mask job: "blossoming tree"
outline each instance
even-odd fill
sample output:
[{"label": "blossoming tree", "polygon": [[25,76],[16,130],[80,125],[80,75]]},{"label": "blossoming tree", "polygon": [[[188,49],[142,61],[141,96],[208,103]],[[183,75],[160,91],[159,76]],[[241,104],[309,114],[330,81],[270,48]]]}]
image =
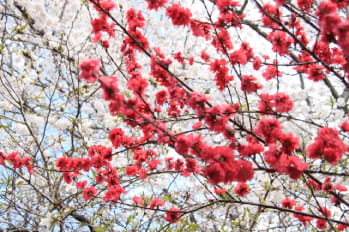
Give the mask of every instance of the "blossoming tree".
[{"label": "blossoming tree", "polygon": [[[315,230],[344,231],[349,227],[348,172],[348,133],[349,64],[347,11],[349,3],[345,1],[270,1],[196,0],[190,1],[138,0],[131,1],[92,0],[88,1],[49,1],[35,7],[30,3],[4,1],[1,13],[4,21],[1,51],[3,55],[1,84],[3,100],[2,123],[4,152],[0,153],[1,177],[1,210],[5,216],[0,223],[0,228],[16,231],[77,231],[311,231]],[[51,26],[46,26],[37,10],[51,16]]]}]

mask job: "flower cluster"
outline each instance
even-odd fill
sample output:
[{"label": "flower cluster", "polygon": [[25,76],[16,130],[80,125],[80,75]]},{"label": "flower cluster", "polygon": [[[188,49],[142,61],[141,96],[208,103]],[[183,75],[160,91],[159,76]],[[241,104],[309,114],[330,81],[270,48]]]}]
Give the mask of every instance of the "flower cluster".
[{"label": "flower cluster", "polygon": [[254,76],[250,75],[243,75],[242,77],[241,86],[241,90],[245,91],[246,93],[250,93],[255,92],[259,89],[261,89],[264,87],[256,82],[257,79]]},{"label": "flower cluster", "polygon": [[210,63],[210,70],[214,73],[216,78],[215,77],[216,84],[220,91],[223,91],[224,89],[228,84],[228,83],[234,79],[234,77],[230,75],[228,75],[228,71],[227,62],[226,63],[225,59],[216,59]]},{"label": "flower cluster", "polygon": [[[322,38],[322,41],[327,42],[336,42],[342,49],[345,57],[349,57],[349,51],[348,47],[349,41],[348,42],[349,28],[349,20],[347,19],[343,20],[339,14],[338,10],[348,5],[345,1],[342,3],[335,1],[324,1],[320,3],[317,13],[318,18],[319,16],[318,22],[320,26]],[[349,66],[347,62],[342,66],[347,72]]]},{"label": "flower cluster", "polygon": [[296,179],[300,178],[303,173],[307,168],[307,164],[301,160],[298,156],[291,154],[299,147],[299,139],[291,134],[286,134],[282,132],[282,128],[279,122],[275,119],[261,119],[258,123],[255,132],[263,138],[269,149],[263,153],[264,159],[272,168],[276,170],[280,173],[285,173],[291,177],[289,178]]},{"label": "flower cluster", "polygon": [[[97,42],[101,40],[102,38],[102,32],[106,32],[110,37],[115,37],[115,31],[114,33],[115,24],[113,23],[108,23],[108,17],[106,13],[106,12],[110,11],[116,7],[116,4],[111,0],[97,0],[99,1],[93,0],[89,0],[94,3],[94,7],[99,13],[100,18],[96,18],[91,21],[92,28],[92,32],[94,36],[92,40],[93,42]],[[103,46],[108,47],[109,47],[109,43],[107,40],[103,40]]]},{"label": "flower cluster", "polygon": [[[89,157],[85,158],[73,158],[64,156],[59,158],[56,163],[56,167],[57,167],[59,171],[63,172],[64,181],[68,184],[70,184],[74,181],[72,180],[77,178],[81,172],[88,172],[92,170],[96,173],[95,178],[96,183],[107,183],[108,189],[104,193],[103,199],[106,202],[112,201],[115,202],[118,200],[121,193],[125,193],[125,190],[121,187],[118,174],[116,168],[112,167],[110,163],[112,159],[112,149],[103,146],[97,145],[99,146],[91,146],[88,152]],[[97,192],[94,186],[85,187],[88,182],[80,181],[76,183],[78,189],[83,189],[83,197],[86,201],[91,199],[95,197]]]},{"label": "flower cluster", "polygon": [[337,164],[341,159],[344,153],[347,152],[348,148],[339,137],[339,132],[336,130],[331,128],[325,127],[324,128],[320,128],[318,132],[318,136],[316,137],[314,142],[307,147],[307,153],[310,158],[319,159],[319,158],[323,158],[333,165]]},{"label": "flower cluster", "polygon": [[1,152],[0,153],[0,165],[4,165],[5,167],[5,161],[8,161],[13,167],[13,169],[22,169],[22,168],[24,165],[27,169],[29,173],[33,174],[34,172],[34,170],[31,161],[32,159],[29,157],[22,157],[18,155],[18,152],[13,152],[7,155],[5,153]]},{"label": "flower cluster", "polygon": [[288,50],[293,41],[285,32],[277,30],[278,31],[272,31],[267,37],[272,43],[273,48],[272,48],[274,52],[276,52],[281,56],[285,55],[289,55],[289,51]]},{"label": "flower cluster", "polygon": [[261,114],[271,114],[275,111],[273,111],[274,108],[276,112],[280,113],[289,112],[293,107],[293,102],[290,97],[287,94],[280,92],[273,95],[265,94],[260,94],[259,96],[261,100],[260,101],[258,105],[258,109]]},{"label": "flower cluster", "polygon": [[166,8],[166,15],[170,18],[171,18],[173,24],[179,26],[184,26],[189,25],[190,21],[190,19],[192,15],[189,9],[185,8],[178,4],[174,4]]},{"label": "flower cluster", "polygon": [[84,61],[83,59],[79,65],[79,68],[81,72],[79,76],[78,77],[82,79],[84,79],[88,82],[91,83],[95,82],[99,75],[99,73],[100,65],[99,60],[93,59],[85,59]]}]

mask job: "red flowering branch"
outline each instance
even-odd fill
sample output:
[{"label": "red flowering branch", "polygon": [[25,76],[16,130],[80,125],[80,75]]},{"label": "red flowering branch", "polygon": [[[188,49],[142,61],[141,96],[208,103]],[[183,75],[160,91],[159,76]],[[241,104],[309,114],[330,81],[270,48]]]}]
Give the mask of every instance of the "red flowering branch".
[{"label": "red flowering branch", "polygon": [[[276,1],[276,5],[269,3],[262,6],[258,1],[253,1],[260,9],[262,26],[270,30],[268,34],[246,19],[242,12],[248,1],[239,9],[239,2],[220,0],[208,2],[201,1],[209,19],[209,23],[195,19],[190,9],[176,3],[167,6],[167,1],[146,1],[149,9],[156,11],[165,7],[166,15],[174,27],[187,27],[192,34],[207,41],[216,53],[217,57],[211,57],[203,50],[200,55],[212,77],[214,86],[225,101],[215,103],[205,94],[193,90],[186,81],[169,70],[173,62],[183,65],[193,65],[195,58],[184,56],[181,51],[173,51],[173,59],[167,58],[160,48],[152,47],[143,32],[147,22],[141,10],[129,9],[126,13],[127,26],[122,25],[110,12],[115,6],[111,1],[90,1],[101,17],[92,21],[95,42],[100,40],[102,32],[114,37],[113,28],[117,27],[126,35],[120,47],[126,71],[122,72],[127,82],[126,86],[132,93],[132,97],[124,94],[116,76],[100,76],[100,61],[93,59],[81,60],[79,77],[89,82],[99,82],[103,94],[102,98],[108,102],[111,115],[122,118],[123,125],[110,130],[109,137],[112,147],[89,146],[88,157],[75,158],[64,156],[57,160],[56,165],[67,184],[75,183],[85,201],[91,201],[101,195],[105,202],[119,203],[121,197],[126,195],[126,188],[130,188],[136,181],[145,179],[152,175],[167,173],[178,173],[169,186],[180,176],[186,177],[195,176],[204,177],[209,184],[215,187],[215,194],[229,199],[220,199],[189,209],[175,201],[166,202],[179,205],[164,208],[165,202],[156,196],[149,203],[137,195],[132,198],[135,205],[120,203],[129,206],[165,212],[165,220],[170,223],[180,222],[184,215],[192,213],[216,204],[238,204],[258,207],[258,215],[264,208],[290,213],[305,226],[316,218],[316,228],[325,229],[328,222],[333,230],[332,222],[349,226],[347,222],[332,218],[332,212],[324,207],[315,193],[321,191],[331,196],[331,202],[337,205],[349,206],[339,192],[347,190],[340,184],[334,185],[328,177],[323,181],[312,173],[324,174],[333,172],[311,170],[313,165],[308,159],[315,163],[320,160],[334,166],[346,158],[348,147],[343,141],[347,131],[345,124],[341,125],[342,132],[311,120],[294,117],[291,113],[296,104],[286,92],[279,92],[280,79],[287,75],[279,67],[293,67],[299,75],[306,74],[309,80],[316,82],[323,81],[329,88],[335,100],[340,97],[326,74],[331,73],[338,78],[343,85],[348,85],[342,74],[333,67],[326,53],[333,58],[345,54],[331,48],[323,41],[314,41],[314,50],[308,49],[309,42],[295,14],[287,21],[283,19],[282,12],[277,8],[285,5],[286,1]],[[253,189],[246,182],[255,180],[255,170],[262,171],[266,174],[286,175],[290,180],[307,184],[308,188],[300,191],[309,191],[314,202],[309,205],[309,210],[317,209],[319,213],[304,213],[305,208],[288,197],[281,202],[282,206],[239,200],[231,192],[242,198],[247,197]],[[270,64],[268,56],[255,56],[250,44],[244,42],[235,50],[230,33],[231,29],[241,30],[246,24],[269,42],[276,57]],[[288,131],[281,120],[298,121],[317,129],[317,133],[307,145],[302,144],[303,139]],[[257,73],[263,63],[268,65],[261,75],[266,83],[276,82],[276,92],[263,92],[264,86],[258,82],[258,75],[244,75],[242,67],[250,64]],[[131,154],[123,168],[114,168],[113,158],[126,152]],[[144,77],[138,53],[144,55],[154,83]],[[158,145],[168,148],[178,157],[162,157],[157,150]],[[186,122],[192,123],[179,132],[170,127],[172,123]],[[81,173],[93,173],[91,181],[79,180]],[[207,142],[208,136],[221,138],[218,146]],[[231,73],[237,75],[241,90],[233,87],[234,79]],[[235,182],[236,186],[229,190],[219,187],[220,184],[230,185]],[[337,57],[333,64],[345,66],[344,60]],[[208,9],[208,3],[218,11],[214,17]],[[199,181],[206,191],[215,196],[206,183]],[[263,200],[268,199],[272,189],[266,189]],[[299,7],[306,12],[310,9],[311,4]],[[320,33],[327,24],[320,19]],[[244,124],[244,115],[248,116],[249,127]],[[109,41],[102,41],[102,45],[108,50]],[[130,136],[132,131],[140,131],[139,136]],[[289,58],[291,64],[278,64]],[[242,91],[243,100],[241,100],[238,91]],[[157,84],[162,87],[155,93]],[[344,172],[336,176],[347,176]],[[235,88],[236,96],[231,92]],[[255,226],[255,219],[250,228]],[[236,97],[239,102],[234,104]]]}]

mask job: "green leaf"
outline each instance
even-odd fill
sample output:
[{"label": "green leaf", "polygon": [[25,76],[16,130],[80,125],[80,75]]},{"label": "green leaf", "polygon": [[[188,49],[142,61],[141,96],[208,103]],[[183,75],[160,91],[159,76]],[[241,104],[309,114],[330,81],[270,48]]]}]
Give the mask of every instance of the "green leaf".
[{"label": "green leaf", "polygon": [[194,223],[190,223],[186,225],[192,228],[198,229],[200,227],[196,224]]},{"label": "green leaf", "polygon": [[54,220],[50,223],[49,230],[52,230],[56,223],[56,220]]},{"label": "green leaf", "polygon": [[103,226],[104,227],[100,226],[98,227],[96,227],[95,230],[97,232],[105,232],[107,229],[107,227]]},{"label": "green leaf", "polygon": [[220,229],[220,231],[225,232],[226,232],[225,228],[225,224],[223,224]]},{"label": "green leaf", "polygon": [[[6,129],[10,127],[5,125],[0,124],[0,128]],[[1,53],[1,52],[0,51],[0,53]]]},{"label": "green leaf", "polygon": [[124,94],[127,99],[131,98],[130,92],[128,91],[124,91]]},{"label": "green leaf", "polygon": [[155,89],[158,85],[158,84],[154,78],[152,77],[150,77],[149,81],[151,85],[155,87]]},{"label": "green leaf", "polygon": [[204,88],[204,94],[210,94],[210,88]]},{"label": "green leaf", "polygon": [[15,29],[15,32],[19,34],[23,34],[25,29],[26,29],[26,25],[22,25],[24,26],[20,26]]},{"label": "green leaf", "polygon": [[237,221],[232,221],[231,223],[232,225],[239,226],[241,224]]},{"label": "green leaf", "polygon": [[24,181],[18,181],[16,184],[16,185],[20,185],[24,183]]},{"label": "green leaf", "polygon": [[134,216],[134,214],[130,215],[129,215],[126,220],[126,225],[127,225],[133,220]]},{"label": "green leaf", "polygon": [[224,193],[220,195],[222,199],[230,199],[230,197],[225,193]]}]

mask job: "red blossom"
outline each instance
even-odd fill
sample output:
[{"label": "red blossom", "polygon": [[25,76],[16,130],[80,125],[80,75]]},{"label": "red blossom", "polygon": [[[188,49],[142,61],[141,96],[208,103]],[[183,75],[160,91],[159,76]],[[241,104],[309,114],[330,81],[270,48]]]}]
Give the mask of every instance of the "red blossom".
[{"label": "red blossom", "polygon": [[347,228],[349,227],[348,225],[340,224],[337,226],[338,231],[343,231]]},{"label": "red blossom", "polygon": [[282,15],[281,11],[279,11],[277,7],[269,3],[263,5],[263,9],[265,12],[266,13],[262,12],[262,21],[264,26],[273,28],[277,28],[280,26],[275,22],[274,22],[273,18],[279,20]]},{"label": "red blossom", "polygon": [[143,205],[144,204],[144,200],[140,197],[136,196],[135,195],[132,199],[135,204],[139,205]]},{"label": "red blossom", "polygon": [[212,185],[216,185],[219,183],[228,183],[234,180],[232,178],[236,176],[237,172],[237,170],[230,167],[227,163],[223,162],[213,162],[205,167],[203,171],[204,176],[208,177],[208,182],[212,184]]},{"label": "red blossom", "polygon": [[133,90],[133,91],[135,94],[136,95],[144,95],[144,91],[145,91],[148,85],[148,81],[144,78],[142,76],[139,72],[134,72],[131,78],[128,80],[127,85],[128,89]]},{"label": "red blossom", "polygon": [[127,32],[132,36],[130,37],[126,37],[124,41],[124,45],[125,44],[133,49],[137,49],[137,51],[142,52],[145,50],[147,50],[149,47],[149,42],[148,40],[140,30],[131,30]]},{"label": "red blossom", "polygon": [[154,209],[157,205],[158,208],[158,206],[162,206],[164,205],[164,201],[158,198],[154,198],[154,200],[153,198],[149,206],[150,209]]},{"label": "red blossom", "polygon": [[100,8],[100,7],[106,11],[109,11],[116,7],[116,5],[113,0],[90,0],[90,1],[94,2],[99,5],[97,6],[98,5],[94,5],[94,7],[100,14],[104,14],[104,13]]},{"label": "red blossom", "polygon": [[189,25],[190,21],[190,18],[192,15],[189,9],[181,7],[179,4],[174,4],[166,8],[166,15],[170,18],[171,18],[173,24],[179,26],[184,26]]},{"label": "red blossom", "polygon": [[145,168],[140,168],[139,171],[139,176],[141,180],[143,180],[147,178],[147,173]]},{"label": "red blossom", "polygon": [[65,172],[64,174],[63,172],[63,178],[65,183],[70,184],[73,182],[73,177],[77,176],[73,173],[69,172]]},{"label": "red blossom", "polygon": [[215,1],[217,6],[217,7],[221,13],[225,13],[229,11],[240,4],[239,3],[238,1],[230,0],[217,0]]},{"label": "red blossom", "polygon": [[281,133],[278,138],[282,145],[281,152],[283,152],[287,154],[290,154],[299,147],[299,139],[292,134],[291,133],[287,134]]},{"label": "red blossom", "polygon": [[5,153],[1,152],[0,153],[0,165],[5,165],[6,156]]},{"label": "red blossom", "polygon": [[334,184],[329,181],[324,181],[321,186],[321,189],[327,192],[334,191],[335,187]]},{"label": "red blossom", "polygon": [[267,65],[267,67],[263,73],[262,75],[266,80],[270,80],[276,77],[280,78],[281,76],[282,78],[282,74],[278,69],[277,63],[275,60],[273,65]]},{"label": "red blossom", "polygon": [[237,175],[233,177],[235,181],[241,182],[245,182],[252,179],[254,175],[254,172],[253,167],[251,162],[243,160],[237,160],[235,164],[235,168],[238,170]]},{"label": "red blossom", "polygon": [[260,58],[256,56],[255,58],[254,56],[253,65],[254,70],[258,71],[261,67],[262,66],[261,63],[261,59]]},{"label": "red blossom", "polygon": [[347,187],[344,186],[339,184],[336,184],[335,188],[339,191],[344,192],[348,191]]},{"label": "red blossom", "polygon": [[227,190],[225,188],[221,189],[222,188],[217,188],[213,190],[215,191],[214,192],[219,195],[224,194]]},{"label": "red blossom", "polygon": [[246,91],[248,93],[256,92],[257,90],[262,88],[263,86],[255,82],[258,79],[251,75],[243,75],[242,77],[241,86],[241,90]]},{"label": "red blossom", "polygon": [[340,199],[335,196],[331,196],[333,197],[330,197],[330,200],[333,205],[338,206],[339,206],[341,202]]},{"label": "red blossom", "polygon": [[76,183],[76,187],[79,189],[84,189],[87,183],[87,181],[81,181]]},{"label": "red blossom", "polygon": [[130,31],[135,30],[138,28],[143,28],[145,25],[145,19],[143,16],[141,11],[136,11],[136,10],[132,8],[128,10],[126,14],[126,19],[128,23],[128,27]]},{"label": "red blossom", "polygon": [[153,159],[148,162],[148,167],[150,171],[151,169],[151,171],[155,169],[155,167],[156,169],[158,165],[162,163],[158,160],[154,159]]},{"label": "red blossom", "polygon": [[112,23],[109,24],[107,21],[107,17],[106,17],[103,12],[100,18],[96,18],[91,21],[92,29],[93,27],[92,33],[96,34],[92,40],[93,42],[97,42],[101,40],[102,36],[102,32],[106,32],[110,37],[115,37],[115,34],[114,29],[115,25]]},{"label": "red blossom", "polygon": [[81,61],[79,65],[79,68],[81,72],[79,76],[77,76],[81,79],[85,79],[87,82],[92,83],[98,78],[99,74],[99,69],[100,65],[99,60],[93,59],[85,59]]},{"label": "red blossom", "polygon": [[114,203],[118,201],[121,194],[126,192],[122,187],[113,185],[114,186],[110,186],[108,190],[106,191],[104,197],[103,195],[103,199],[105,202],[109,202],[112,201]]},{"label": "red blossom", "polygon": [[87,201],[95,197],[95,196],[97,192],[95,188],[96,187],[91,186],[86,188],[83,191],[83,197],[85,201]]},{"label": "red blossom", "polygon": [[101,88],[103,89],[103,98],[106,100],[110,100],[114,99],[114,94],[117,93],[118,90],[117,77],[113,76],[102,76],[98,78],[101,84]]},{"label": "red blossom", "polygon": [[[313,218],[309,216],[302,215],[294,213],[293,216],[299,220],[303,225],[307,225],[309,222],[313,220]],[[295,208],[296,211],[300,211],[300,212],[304,210],[304,207],[300,206],[296,207]]]},{"label": "red blossom", "polygon": [[233,104],[235,105],[228,104],[225,104],[221,105],[217,105],[210,108],[206,110],[206,115],[204,119],[209,128],[209,130],[219,133],[225,132],[226,127],[227,129],[227,124],[230,118],[235,116],[240,106],[239,104]]},{"label": "red blossom", "polygon": [[222,13],[222,11],[220,15],[220,16],[215,24],[221,27],[227,27],[232,26],[242,28],[241,23],[242,19],[246,16],[243,14],[238,14],[233,11],[229,10],[226,11]]},{"label": "red blossom", "polygon": [[286,208],[291,209],[296,205],[296,201],[291,199],[287,197],[285,199],[281,201],[281,204],[283,208]]},{"label": "red blossom", "polygon": [[126,175],[135,176],[137,175],[137,167],[133,166],[126,166]]},{"label": "red blossom", "polygon": [[307,168],[307,164],[300,159],[299,157],[293,155],[291,156],[284,156],[288,158],[284,161],[286,162],[281,161],[279,162],[283,162],[282,168],[281,168],[280,172],[284,172],[288,175],[289,175],[291,179],[296,179],[300,178],[303,173],[306,169]]},{"label": "red blossom", "polygon": [[29,157],[20,157],[18,152],[13,152],[7,155],[7,156],[3,154],[2,152],[0,156],[3,157],[2,159],[2,163],[4,163],[4,158],[10,162],[13,167],[13,169],[20,169],[24,166],[26,166],[27,169],[30,174],[33,174],[33,168],[31,162],[31,158]]},{"label": "red blossom", "polygon": [[323,216],[329,218],[327,217],[331,217],[332,214],[330,210],[325,207],[321,207],[320,206],[319,211]]},{"label": "red blossom", "polygon": [[314,0],[297,0],[298,7],[303,10],[307,12],[309,12],[309,11],[311,7],[314,2]]},{"label": "red blossom", "polygon": [[315,82],[320,81],[326,78],[325,74],[324,73],[324,68],[321,66],[316,64],[312,64],[309,68],[307,72],[308,76],[309,79],[315,81]]},{"label": "red blossom", "polygon": [[206,62],[209,62],[210,60],[210,56],[206,53],[207,52],[203,50],[203,52],[202,50],[200,55],[201,59],[202,59]]},{"label": "red blossom", "polygon": [[349,132],[349,120],[345,120],[339,127],[345,132]]},{"label": "red blossom", "polygon": [[70,170],[71,166],[71,159],[65,156],[58,158],[57,162],[56,160],[56,165],[59,171],[66,171]]},{"label": "red blossom", "polygon": [[266,145],[267,144],[275,143],[277,140],[277,139],[281,133],[282,128],[278,120],[274,118],[272,119],[268,119],[262,118],[257,124],[255,131],[257,135],[264,137]]},{"label": "red blossom", "polygon": [[148,9],[152,9],[157,10],[162,7],[167,3],[167,0],[145,0],[148,4]]},{"label": "red blossom", "polygon": [[225,29],[223,28],[219,28],[219,31],[213,39],[211,43],[216,49],[218,52],[225,53],[225,52],[230,50],[233,49],[233,45],[231,41],[231,38],[229,32]]},{"label": "red blossom", "polygon": [[112,115],[118,115],[125,105],[124,104],[124,100],[125,102],[124,96],[121,94],[117,93],[113,95],[113,99],[110,101],[109,106],[109,110]]},{"label": "red blossom", "polygon": [[318,136],[312,144],[308,145],[307,149],[307,153],[310,158],[320,158],[324,157],[330,164],[334,165],[339,162],[343,155],[347,150],[347,147],[339,137],[339,132],[334,129],[326,127],[322,128],[320,128],[318,132]]},{"label": "red blossom", "polygon": [[200,121],[195,123],[194,123],[192,127],[192,129],[197,129],[202,127],[203,123]]},{"label": "red blossom", "polygon": [[102,46],[106,48],[109,48],[110,45],[108,40],[103,40],[102,42]]},{"label": "red blossom", "polygon": [[188,153],[189,149],[194,143],[195,142],[194,138],[192,134],[188,134],[190,135],[184,135],[178,136],[178,138],[175,143],[175,149],[178,153],[182,155],[186,155]]},{"label": "red blossom", "polygon": [[274,165],[278,163],[278,162],[282,155],[283,157],[283,153],[280,152],[277,147],[275,143],[270,143],[268,147],[269,149],[263,153],[264,157],[264,159],[269,165],[273,167]]},{"label": "red blossom", "polygon": [[166,211],[166,215],[165,220],[171,223],[175,223],[179,221],[181,216],[180,213],[180,209],[171,207],[169,210],[170,211]]},{"label": "red blossom", "polygon": [[116,148],[121,147],[119,146],[123,143],[124,135],[124,131],[120,128],[115,128],[111,130],[109,135],[109,139],[112,143],[115,149]]},{"label": "red blossom", "polygon": [[327,228],[327,222],[325,220],[321,219],[317,219],[316,222],[316,226],[317,228],[322,230]]},{"label": "red blossom", "polygon": [[281,113],[285,112],[289,112],[293,107],[293,102],[290,98],[289,96],[284,93],[283,93],[280,92],[274,95],[273,96],[273,97],[275,101],[275,107],[277,112]]},{"label": "red blossom", "polygon": [[240,183],[234,188],[234,192],[241,197],[242,197],[249,193],[250,192],[249,187],[246,183]]},{"label": "red blossom", "polygon": [[220,91],[224,90],[224,89],[228,83],[234,79],[233,76],[228,75],[228,71],[227,62],[224,60],[226,59],[216,59],[210,63],[210,69],[214,74],[215,72],[215,77],[216,84],[219,88]]},{"label": "red blossom", "polygon": [[277,30],[278,31],[272,31],[267,37],[267,39],[271,41],[273,48],[272,46],[273,51],[278,53],[281,56],[285,55],[289,55],[289,51],[288,50],[293,41],[285,32]]},{"label": "red blossom", "polygon": [[238,146],[238,150],[241,156],[246,157],[248,157],[254,154],[257,154],[263,152],[264,148],[257,140],[250,136],[248,136],[246,140],[248,141],[248,144],[246,145],[242,145]]},{"label": "red blossom", "polygon": [[177,53],[174,53],[173,57],[175,57],[173,58],[179,62],[179,63],[184,65],[185,63],[184,59],[181,52],[176,52]]},{"label": "red blossom", "polygon": [[277,8],[278,7],[279,7],[285,4],[286,0],[275,0]]},{"label": "red blossom", "polygon": [[207,23],[202,22],[192,19],[190,22],[190,28],[194,36],[203,37],[207,40],[211,39],[211,35],[210,31],[211,29],[211,25]]},{"label": "red blossom", "polygon": [[273,95],[265,94],[259,94],[260,100],[258,104],[258,111],[259,111],[261,115],[268,114],[272,114],[274,113],[273,109],[275,106],[274,96]]},{"label": "red blossom", "polygon": [[321,190],[321,185],[317,183],[317,182],[312,179],[309,179],[307,183],[307,186],[311,187],[312,189],[316,191]]},{"label": "red blossom", "polygon": [[196,174],[200,173],[200,167],[197,163],[195,159],[187,158],[185,160],[186,165],[183,172],[180,174],[183,176],[190,176],[192,172],[193,173],[197,173]]}]

